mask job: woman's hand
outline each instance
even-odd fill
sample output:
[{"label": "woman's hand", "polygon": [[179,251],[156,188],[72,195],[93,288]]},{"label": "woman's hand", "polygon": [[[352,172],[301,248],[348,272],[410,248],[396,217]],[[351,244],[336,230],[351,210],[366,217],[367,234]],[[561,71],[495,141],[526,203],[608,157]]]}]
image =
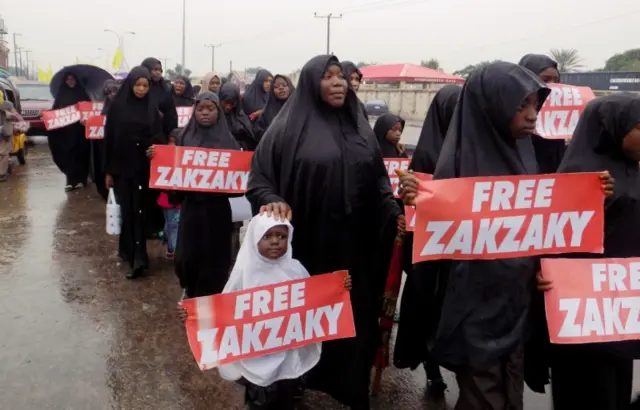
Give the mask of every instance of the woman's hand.
[{"label": "woman's hand", "polygon": [[353,290],[352,289],[352,279],[350,274],[348,274],[345,276],[344,283],[344,288],[349,291]]},{"label": "woman's hand", "polygon": [[553,288],[553,282],[548,280],[544,279],[541,272],[538,272],[536,276],[537,282],[537,289],[542,292],[546,292],[552,290]]},{"label": "woman's hand", "polygon": [[396,170],[396,174],[400,177],[399,186],[399,193],[400,197],[406,205],[415,205],[415,201],[418,189],[418,185],[419,181],[417,177],[413,175],[411,171]]},{"label": "woman's hand", "polygon": [[398,234],[405,234],[406,232],[406,220],[405,215],[399,215],[397,219],[397,228]]},{"label": "woman's hand", "polygon": [[272,203],[265,205],[261,206],[260,211],[260,215],[266,214],[271,217],[272,215],[275,219],[286,220],[284,219],[291,221],[292,217],[292,211],[288,204],[281,202],[276,203]]},{"label": "woman's hand", "polygon": [[112,176],[109,174],[105,174],[105,187],[108,189],[110,189],[114,187],[114,184]]},{"label": "woman's hand", "polygon": [[155,151],[155,147],[152,145],[147,149],[146,154],[149,159],[153,159],[154,158],[156,153]]},{"label": "woman's hand", "polygon": [[601,184],[601,187],[606,197],[607,197],[613,194],[614,187],[615,183],[615,179],[610,175],[609,171],[603,171],[599,176]]},{"label": "woman's hand", "polygon": [[179,319],[181,323],[183,323],[187,320],[188,316],[186,309],[179,303],[177,306],[177,314]]},{"label": "woman's hand", "polygon": [[257,120],[262,114],[264,110],[265,109],[262,109],[257,111],[253,113],[252,114],[253,118]]},{"label": "woman's hand", "polygon": [[396,148],[398,152],[398,154],[402,155],[405,154],[406,150],[406,148],[404,144],[399,142],[396,144]]},{"label": "woman's hand", "polygon": [[164,118],[164,113],[159,110],[157,110],[159,116],[161,120]]}]

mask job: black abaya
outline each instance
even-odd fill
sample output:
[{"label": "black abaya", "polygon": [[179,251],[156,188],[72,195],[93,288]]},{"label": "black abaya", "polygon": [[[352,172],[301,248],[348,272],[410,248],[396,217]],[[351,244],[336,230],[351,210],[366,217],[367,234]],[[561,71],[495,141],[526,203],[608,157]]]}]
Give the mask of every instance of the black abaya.
[{"label": "black abaya", "polygon": [[242,101],[242,110],[249,116],[261,110],[265,107],[269,93],[264,90],[264,83],[269,77],[273,77],[269,71],[265,69],[260,69],[256,74],[256,76],[252,83],[246,88]]},{"label": "black abaya", "polygon": [[[90,140],[91,156],[90,176],[100,196],[106,201],[108,196],[108,190],[105,184],[105,175],[103,170],[104,146],[104,139],[96,139]],[[100,115],[105,115],[112,100],[119,87],[115,80],[107,80],[104,84],[104,93],[103,108]]]},{"label": "black abaya", "polygon": [[351,294],[356,330],[356,338],[323,343],[321,362],[310,372],[309,387],[327,392],[353,408],[369,408],[369,376],[379,338],[378,321],[388,264],[379,256],[383,230],[391,220],[395,223],[401,211],[394,200],[389,180],[378,145],[367,121],[360,113],[356,94],[348,88],[345,105],[340,108],[331,108],[319,98],[321,80],[328,67],[340,64],[335,56],[322,55],[312,59],[303,67],[297,89],[266,132],[253,157],[247,196],[256,212],[260,206],[275,202],[286,202],[292,210],[295,233],[293,240],[294,258],[299,260],[312,275],[348,269],[354,282]]},{"label": "black abaya", "polygon": [[128,263],[134,277],[149,267],[146,245],[146,238],[163,228],[156,225],[157,221],[155,214],[158,210],[157,200],[158,192],[149,188],[150,162],[146,154],[147,149],[152,145],[166,142],[162,132],[161,121],[156,107],[149,94],[142,98],[135,97],[132,87],[138,79],[145,78],[150,81],[150,74],[145,67],[134,67],[122,85],[108,111],[105,128],[104,172],[113,177],[116,195],[121,210],[122,226],[119,241],[119,256]]},{"label": "black abaya", "polygon": [[[156,81],[151,78],[149,94],[152,101],[160,112],[162,120],[162,130],[165,136],[173,130],[178,127],[178,119],[176,107],[171,91],[163,79]],[[154,66],[162,63],[157,59],[151,57],[144,60],[141,65],[147,68],[151,72]]]},{"label": "black abaya", "polygon": [[[83,124],[75,123],[65,127],[48,131],[48,143],[52,156],[54,162],[60,170],[66,177],[66,186],[73,186],[86,183],[89,172],[90,160],[90,145],[85,136],[85,128]],[[62,82],[52,108],[54,110],[64,108],[75,104],[81,101],[91,101],[79,80],[72,74],[66,74],[62,77],[66,80]],[[76,84],[74,88],[67,87],[66,78],[73,75],[76,80]]]},{"label": "black abaya", "polygon": [[[285,104],[287,100],[293,93],[296,90],[291,81],[288,77],[276,73],[272,81],[268,98],[263,112],[260,117],[256,122],[254,128],[254,133],[257,141],[259,142],[269,126]],[[286,99],[282,100],[276,97],[274,87],[275,81],[279,78],[283,79],[287,82],[289,90],[289,97]]]},{"label": "black abaya", "polygon": [[[361,71],[353,62],[349,61],[342,61],[341,64],[342,69],[345,76],[350,87],[351,86],[350,81],[350,77],[354,72],[358,74],[361,83],[364,76]],[[358,100],[358,103],[364,117],[369,120],[368,114],[366,110],[366,107],[362,101]]]},{"label": "black abaya", "polygon": [[253,151],[257,145],[257,140],[253,132],[253,126],[250,120],[243,110],[240,95],[240,89],[236,83],[228,82],[222,85],[218,94],[221,101],[234,103],[234,108],[228,113],[224,114],[227,122],[228,128],[232,135],[243,150]]},{"label": "black abaya", "polygon": [[[640,123],[640,100],[631,95],[611,95],[591,101],[584,110],[558,172],[599,172],[608,170],[615,179],[614,194],[605,200],[604,255],[575,255],[581,257],[602,258],[627,258],[640,256],[640,183],[638,162],[627,158],[622,151],[623,138]],[[551,345],[552,392],[555,410],[590,408],[606,410],[623,410],[629,407],[633,377],[633,360],[640,358],[640,341],[621,342],[578,345]]]},{"label": "black abaya", "polygon": [[[231,237],[233,226],[229,198],[240,195],[217,193],[192,192],[178,192],[173,197],[182,203],[178,240],[176,252],[176,272],[182,288],[186,290],[187,297],[191,298],[221,293],[228,279],[231,266]],[[196,107],[204,100],[215,102],[218,112],[218,119],[214,125],[205,127],[197,123],[195,114],[192,116],[184,131],[178,138],[176,145],[212,149],[240,150],[240,146],[230,133],[224,119],[219,99],[213,92],[203,92],[196,98]]]}]

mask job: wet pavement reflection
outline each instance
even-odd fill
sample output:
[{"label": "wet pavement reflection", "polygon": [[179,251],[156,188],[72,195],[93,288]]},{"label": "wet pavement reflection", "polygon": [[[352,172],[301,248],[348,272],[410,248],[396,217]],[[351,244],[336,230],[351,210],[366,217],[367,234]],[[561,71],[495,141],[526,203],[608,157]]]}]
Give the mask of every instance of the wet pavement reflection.
[{"label": "wet pavement reflection", "polygon": [[[188,348],[183,326],[176,320],[175,307],[181,293],[170,262],[163,260],[163,250],[159,242],[150,242],[151,273],[137,281],[127,281],[116,254],[116,239],[104,233],[105,205],[91,187],[70,193],[63,192],[64,179],[50,159],[47,146],[39,145],[29,153],[27,166],[18,169],[9,182],[0,184],[0,330],[0,409],[14,410],[49,409],[81,410],[92,409],[242,409],[243,390],[233,383],[222,381],[215,372],[201,373]],[[388,369],[385,373],[380,394],[373,402],[373,409],[436,409],[448,406],[424,400],[425,377],[422,368],[414,372]],[[343,408],[324,395],[307,391],[302,408],[327,410]],[[526,409],[549,409],[548,398],[527,392]],[[453,404],[457,393],[452,375],[447,373],[449,407]]]}]

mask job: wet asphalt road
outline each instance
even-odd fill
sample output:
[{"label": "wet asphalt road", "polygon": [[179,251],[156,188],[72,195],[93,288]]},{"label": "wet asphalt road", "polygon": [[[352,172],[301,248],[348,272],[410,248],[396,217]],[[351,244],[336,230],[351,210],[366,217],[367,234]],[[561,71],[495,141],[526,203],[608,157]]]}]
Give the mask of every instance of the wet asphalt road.
[{"label": "wet asphalt road", "polygon": [[[175,307],[181,293],[170,262],[163,260],[163,250],[159,242],[149,242],[152,271],[147,277],[134,281],[123,279],[124,270],[116,255],[116,239],[104,233],[105,206],[91,187],[66,194],[63,190],[64,179],[51,160],[46,145],[39,145],[29,153],[26,166],[18,168],[9,181],[0,185],[0,410],[175,409],[243,409],[241,388],[218,377],[216,372],[201,373],[189,351],[183,328],[176,318]],[[445,404],[430,403],[424,399],[425,377],[422,369],[413,372],[388,369],[384,375],[382,391],[373,404],[374,409],[432,409],[447,408]],[[326,396],[307,391],[302,409],[343,409]],[[549,410],[548,397],[526,393],[526,410]],[[447,401],[451,407],[457,394],[452,374],[447,374]]]}]

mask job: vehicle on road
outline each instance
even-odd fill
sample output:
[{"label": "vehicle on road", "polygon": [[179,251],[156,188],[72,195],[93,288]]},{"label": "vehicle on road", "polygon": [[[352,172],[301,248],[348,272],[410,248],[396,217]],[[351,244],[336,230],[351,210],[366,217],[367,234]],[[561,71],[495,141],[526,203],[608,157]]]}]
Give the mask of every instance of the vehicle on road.
[{"label": "vehicle on road", "polygon": [[16,85],[18,90],[22,108],[21,114],[25,121],[29,123],[28,135],[45,135],[46,132],[42,118],[42,111],[51,110],[54,100],[49,90],[49,84],[40,82],[27,80],[17,80]]},{"label": "vehicle on road", "polygon": [[385,114],[389,112],[388,106],[386,102],[382,100],[366,100],[364,103],[367,114],[370,117],[376,117]]}]

